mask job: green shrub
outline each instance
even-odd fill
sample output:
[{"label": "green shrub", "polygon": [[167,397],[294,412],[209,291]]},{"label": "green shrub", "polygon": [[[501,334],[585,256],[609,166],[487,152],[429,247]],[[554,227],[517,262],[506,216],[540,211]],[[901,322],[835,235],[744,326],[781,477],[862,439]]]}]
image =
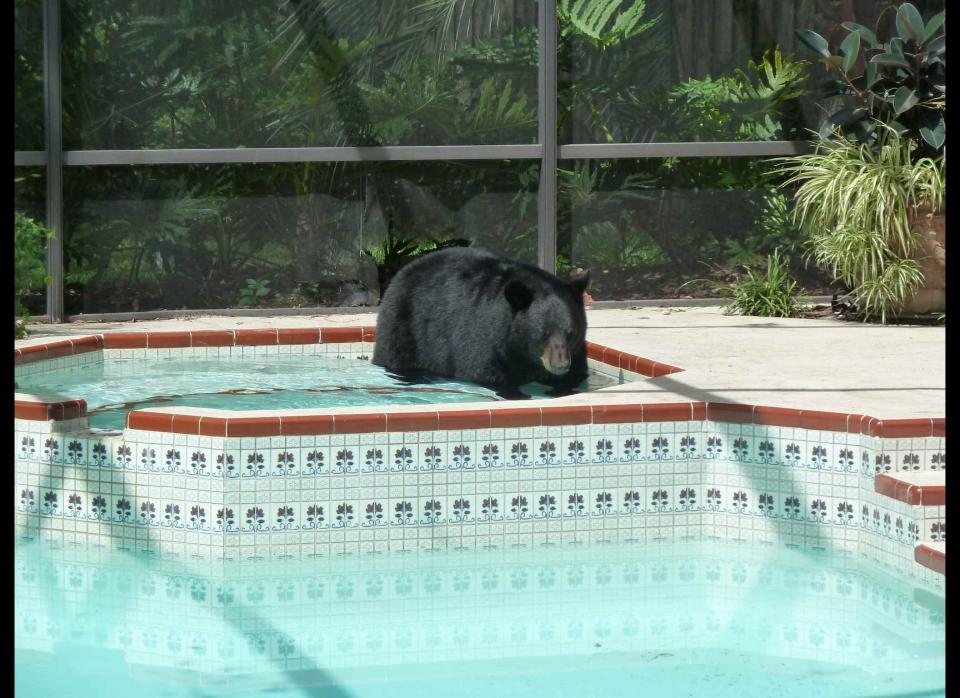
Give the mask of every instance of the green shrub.
[{"label": "green shrub", "polygon": [[790,274],[787,259],[781,259],[778,248],[773,254],[768,256],[766,274],[760,274],[748,269],[746,278],[730,285],[729,292],[732,296],[725,304],[725,309],[729,312],[745,315],[771,317],[793,317],[799,314],[800,306],[798,297],[802,291]]},{"label": "green shrub", "polygon": [[808,252],[819,266],[832,270],[833,276],[850,287],[855,302],[864,319],[879,316],[884,324],[888,315],[895,314],[912,295],[924,279],[915,257],[919,242],[911,226],[911,218],[919,207],[928,207],[936,213],[943,209],[945,192],[945,157],[911,159],[917,143],[901,135],[895,128],[877,122],[878,140],[876,146],[854,142],[838,133],[835,140],[820,145],[814,153],[777,159],[783,164],[779,172],[789,176],[783,186],[797,185],[795,215],[808,237]]},{"label": "green shrub", "polygon": [[19,212],[15,212],[15,239],[14,250],[15,272],[15,337],[20,338],[27,336],[26,324],[31,316],[21,301],[22,296],[31,289],[48,284],[51,280],[46,273],[46,245],[48,240],[54,237],[54,232]]}]

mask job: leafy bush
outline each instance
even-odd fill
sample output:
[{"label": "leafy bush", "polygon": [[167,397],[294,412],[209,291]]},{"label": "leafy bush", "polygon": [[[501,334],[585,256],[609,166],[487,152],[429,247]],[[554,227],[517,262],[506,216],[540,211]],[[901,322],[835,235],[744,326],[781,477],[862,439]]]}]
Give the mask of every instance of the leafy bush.
[{"label": "leafy bush", "polygon": [[22,295],[32,289],[49,283],[51,279],[46,275],[46,242],[54,237],[54,232],[19,212],[15,212],[15,237],[14,250],[15,272],[15,316],[19,318],[15,322],[15,334],[17,338],[26,337],[26,324],[29,320],[30,314],[21,302]]},{"label": "leafy bush", "polygon": [[878,140],[876,149],[865,143],[856,143],[837,133],[836,140],[820,145],[814,153],[778,159],[782,163],[781,172],[789,176],[784,186],[797,184],[795,216],[809,236],[809,253],[818,264],[832,270],[833,274],[851,288],[855,302],[865,319],[879,315],[883,323],[909,299],[924,278],[913,256],[919,244],[910,220],[920,207],[928,207],[935,213],[943,209],[945,192],[945,157],[912,159],[916,143],[885,124],[877,123]]},{"label": "leafy bush", "polygon": [[371,257],[377,267],[381,299],[391,280],[401,268],[415,259],[425,254],[454,246],[469,246],[471,241],[463,239],[455,239],[440,241],[429,239],[403,239],[389,233],[386,238],[377,245],[367,247],[360,252],[361,256]]},{"label": "leafy bush", "polygon": [[840,77],[828,82],[826,94],[846,96],[849,103],[825,118],[820,130],[821,138],[828,138],[836,127],[848,139],[875,144],[879,135],[875,125],[879,120],[921,144],[916,156],[930,156],[943,152],[945,141],[945,51],[944,12],[938,13],[925,25],[917,8],[908,2],[896,7],[888,7],[880,14],[875,32],[855,22],[844,22],[841,26],[850,32],[839,46],[839,55],[833,54],[825,38],[810,30],[797,31],[798,38],[822,57],[824,63]]},{"label": "leafy bush", "polygon": [[766,273],[763,275],[747,269],[746,279],[731,284],[729,290],[731,297],[724,306],[727,311],[743,315],[771,317],[793,317],[799,314],[800,304],[798,298],[802,291],[790,274],[787,259],[781,259],[779,249],[768,256]]}]

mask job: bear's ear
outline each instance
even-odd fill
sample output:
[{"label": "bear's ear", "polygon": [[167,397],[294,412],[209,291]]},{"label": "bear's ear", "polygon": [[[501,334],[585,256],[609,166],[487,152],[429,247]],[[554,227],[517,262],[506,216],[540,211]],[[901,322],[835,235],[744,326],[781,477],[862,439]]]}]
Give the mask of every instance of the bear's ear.
[{"label": "bear's ear", "polygon": [[526,285],[523,282],[514,280],[507,283],[504,289],[504,294],[513,311],[517,312],[525,310],[531,305],[534,295],[533,291]]},{"label": "bear's ear", "polygon": [[590,282],[590,271],[584,271],[572,279],[568,284],[575,298],[581,298],[588,287]]}]

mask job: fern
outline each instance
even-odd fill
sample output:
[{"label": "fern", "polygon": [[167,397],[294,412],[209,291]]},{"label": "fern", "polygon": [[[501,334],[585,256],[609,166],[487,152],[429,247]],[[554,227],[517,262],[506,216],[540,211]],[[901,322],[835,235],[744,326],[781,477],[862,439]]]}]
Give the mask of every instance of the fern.
[{"label": "fern", "polygon": [[610,21],[623,4],[622,0],[560,0],[557,9],[558,16],[561,22],[561,36],[580,35],[588,38],[595,45],[604,49],[614,46],[651,28],[662,18],[658,16],[644,22],[646,7],[645,0],[634,0],[628,9],[619,13],[610,26]]}]

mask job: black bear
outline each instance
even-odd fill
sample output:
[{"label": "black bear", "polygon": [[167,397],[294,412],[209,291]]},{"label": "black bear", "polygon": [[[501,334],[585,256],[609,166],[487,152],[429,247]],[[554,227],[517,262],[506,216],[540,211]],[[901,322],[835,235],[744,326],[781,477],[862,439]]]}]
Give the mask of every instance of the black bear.
[{"label": "black bear", "polygon": [[535,266],[514,262],[477,249],[453,248],[428,254],[402,268],[389,285],[379,308],[373,363],[406,377],[424,373],[454,378],[494,388],[506,396],[519,397],[519,386],[536,381],[552,386],[555,391],[568,391],[587,377],[585,334],[587,325],[582,296],[589,282],[588,273],[567,284]]}]

